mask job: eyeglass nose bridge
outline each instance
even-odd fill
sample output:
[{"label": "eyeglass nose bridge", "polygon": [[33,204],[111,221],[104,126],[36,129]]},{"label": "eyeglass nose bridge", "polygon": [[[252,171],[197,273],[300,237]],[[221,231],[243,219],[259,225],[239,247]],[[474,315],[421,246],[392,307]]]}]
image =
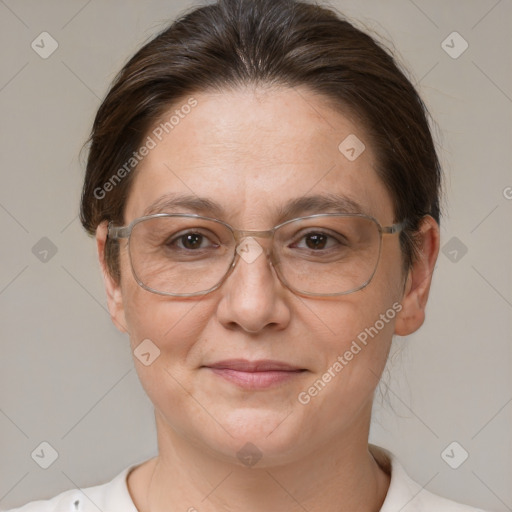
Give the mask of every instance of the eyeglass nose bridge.
[{"label": "eyeglass nose bridge", "polygon": [[[240,230],[231,228],[235,241],[235,253],[239,253],[239,248],[242,243],[248,238],[261,238],[270,239],[272,243],[271,243],[270,247],[264,247],[260,245],[266,254],[272,265],[276,263],[275,257],[273,249],[273,240],[276,229],[276,227],[268,230]],[[237,262],[233,261],[233,265]]]},{"label": "eyeglass nose bridge", "polygon": [[273,244],[275,232],[279,226],[277,226],[268,230],[242,230],[230,228],[235,240],[234,254],[232,261],[227,273],[224,279],[227,279],[234,269],[240,259],[243,259],[247,263],[251,263],[257,259],[259,255],[254,259],[242,256],[241,252],[239,248],[247,238],[263,238],[271,241],[270,247],[264,247],[259,244],[267,260],[270,264],[271,269],[273,269],[278,279],[286,286],[289,286],[283,279],[278,270],[279,260],[275,253]]},{"label": "eyeglass nose bridge", "polygon": [[254,258],[243,256],[239,248],[247,238],[261,238],[270,239],[271,241],[270,247],[263,247],[260,245],[268,263],[270,265],[270,269],[275,275],[282,285],[293,290],[284,278],[279,271],[279,259],[274,251],[273,238],[277,228],[262,231],[260,230],[239,230],[232,228],[230,228],[235,240],[235,244],[233,258],[229,267],[225,275],[215,288],[217,288],[229,278],[237,265],[240,259],[249,264],[253,263],[261,255],[258,255]]}]

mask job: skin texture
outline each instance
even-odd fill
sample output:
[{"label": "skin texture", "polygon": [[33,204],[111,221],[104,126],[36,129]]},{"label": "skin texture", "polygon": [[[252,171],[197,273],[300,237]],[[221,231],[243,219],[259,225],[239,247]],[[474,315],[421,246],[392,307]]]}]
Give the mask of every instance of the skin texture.
[{"label": "skin texture", "polygon": [[[219,289],[203,297],[173,298],[153,294],[140,287],[132,277],[125,241],[121,241],[121,281],[117,284],[107,273],[103,258],[106,223],[97,228],[98,257],[103,270],[110,313],[116,326],[129,334],[132,351],[147,337],[160,348],[160,356],[148,367],[133,358],[140,380],[155,408],[159,455],[134,469],[127,478],[130,492],[140,512],[175,510],[267,510],[378,511],[389,487],[389,478],[367,450],[373,394],[385,364],[393,334],[405,336],[422,326],[434,266],[439,248],[439,230],[436,222],[427,215],[421,227],[422,241],[420,258],[405,276],[403,272],[398,235],[384,235],[381,256],[375,276],[366,288],[348,295],[328,299],[299,296],[282,285],[264,254],[250,264],[242,260]],[[291,198],[331,192],[345,195],[358,202],[385,227],[394,223],[392,200],[375,171],[377,163],[363,129],[305,88],[247,88],[234,91],[195,94],[198,105],[147,155],[138,167],[125,210],[125,224],[142,215],[146,207],[166,192],[192,194],[219,202],[227,213],[223,220],[240,229],[265,230],[277,224],[276,208]],[[307,370],[271,389],[247,391],[219,377],[203,365],[230,358],[280,360]],[[376,322],[395,302],[403,308],[306,406],[298,402],[297,395],[312,385],[350,346],[359,333]],[[349,161],[337,147],[351,133],[364,142],[367,149],[354,161]],[[261,460],[252,467],[242,465],[236,454],[249,441],[263,454]]]}]

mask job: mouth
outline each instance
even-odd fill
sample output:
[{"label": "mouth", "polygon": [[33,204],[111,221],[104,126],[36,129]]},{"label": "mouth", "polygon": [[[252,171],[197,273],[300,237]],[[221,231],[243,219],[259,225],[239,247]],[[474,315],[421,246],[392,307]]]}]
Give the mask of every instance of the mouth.
[{"label": "mouth", "polygon": [[266,360],[250,361],[242,359],[234,359],[219,362],[204,366],[214,374],[240,387],[247,389],[264,389],[282,384],[296,378],[308,370],[278,361]]}]

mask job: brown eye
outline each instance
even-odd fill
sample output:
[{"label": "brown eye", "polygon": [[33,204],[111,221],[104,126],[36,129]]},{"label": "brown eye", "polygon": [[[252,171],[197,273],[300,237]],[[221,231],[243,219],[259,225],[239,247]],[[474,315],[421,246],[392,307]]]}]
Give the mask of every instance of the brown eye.
[{"label": "brown eye", "polygon": [[311,235],[307,235],[305,238],[307,247],[311,249],[324,249],[327,243],[327,241],[328,237],[326,235],[322,234],[313,234]]},{"label": "brown eye", "polygon": [[[323,232],[319,231],[311,231],[305,234],[298,238],[298,242],[294,243],[292,247],[302,249],[308,249],[313,251],[317,251],[328,250],[333,248],[337,246],[342,246],[344,243],[333,236]],[[303,244],[300,244],[301,241],[304,241]]]},{"label": "brown eye", "polygon": [[190,234],[184,235],[178,239],[182,241],[182,245],[187,249],[194,249],[201,248],[201,243],[203,240],[203,235],[195,233]]},{"label": "brown eye", "polygon": [[204,234],[196,231],[192,232],[192,231],[170,238],[165,244],[167,248],[189,251],[195,251],[219,247],[219,245],[211,241],[211,239]]}]

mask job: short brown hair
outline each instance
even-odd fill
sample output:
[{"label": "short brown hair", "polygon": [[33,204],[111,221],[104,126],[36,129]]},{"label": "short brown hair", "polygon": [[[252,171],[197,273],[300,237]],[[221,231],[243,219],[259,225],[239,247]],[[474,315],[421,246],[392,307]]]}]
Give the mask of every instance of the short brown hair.
[{"label": "short brown hair", "polygon": [[[429,126],[427,109],[413,86],[387,51],[369,35],[358,29],[331,9],[295,0],[220,0],[215,3],[197,8],[182,16],[140,49],[119,72],[96,115],[89,141],[90,146],[81,202],[81,223],[92,235],[100,222],[108,219],[121,224],[134,172],[127,173],[104,194],[98,194],[140,146],[149,129],[178,100],[199,91],[222,90],[248,85],[305,86],[328,99],[343,111],[356,115],[366,130],[377,156],[378,172],[394,203],[395,222],[407,220],[406,228],[400,236],[405,270],[415,261],[418,249],[416,235],[422,217],[429,213],[439,224],[440,214],[441,170]],[[106,260],[113,277],[119,278],[118,245],[107,242]]]}]

